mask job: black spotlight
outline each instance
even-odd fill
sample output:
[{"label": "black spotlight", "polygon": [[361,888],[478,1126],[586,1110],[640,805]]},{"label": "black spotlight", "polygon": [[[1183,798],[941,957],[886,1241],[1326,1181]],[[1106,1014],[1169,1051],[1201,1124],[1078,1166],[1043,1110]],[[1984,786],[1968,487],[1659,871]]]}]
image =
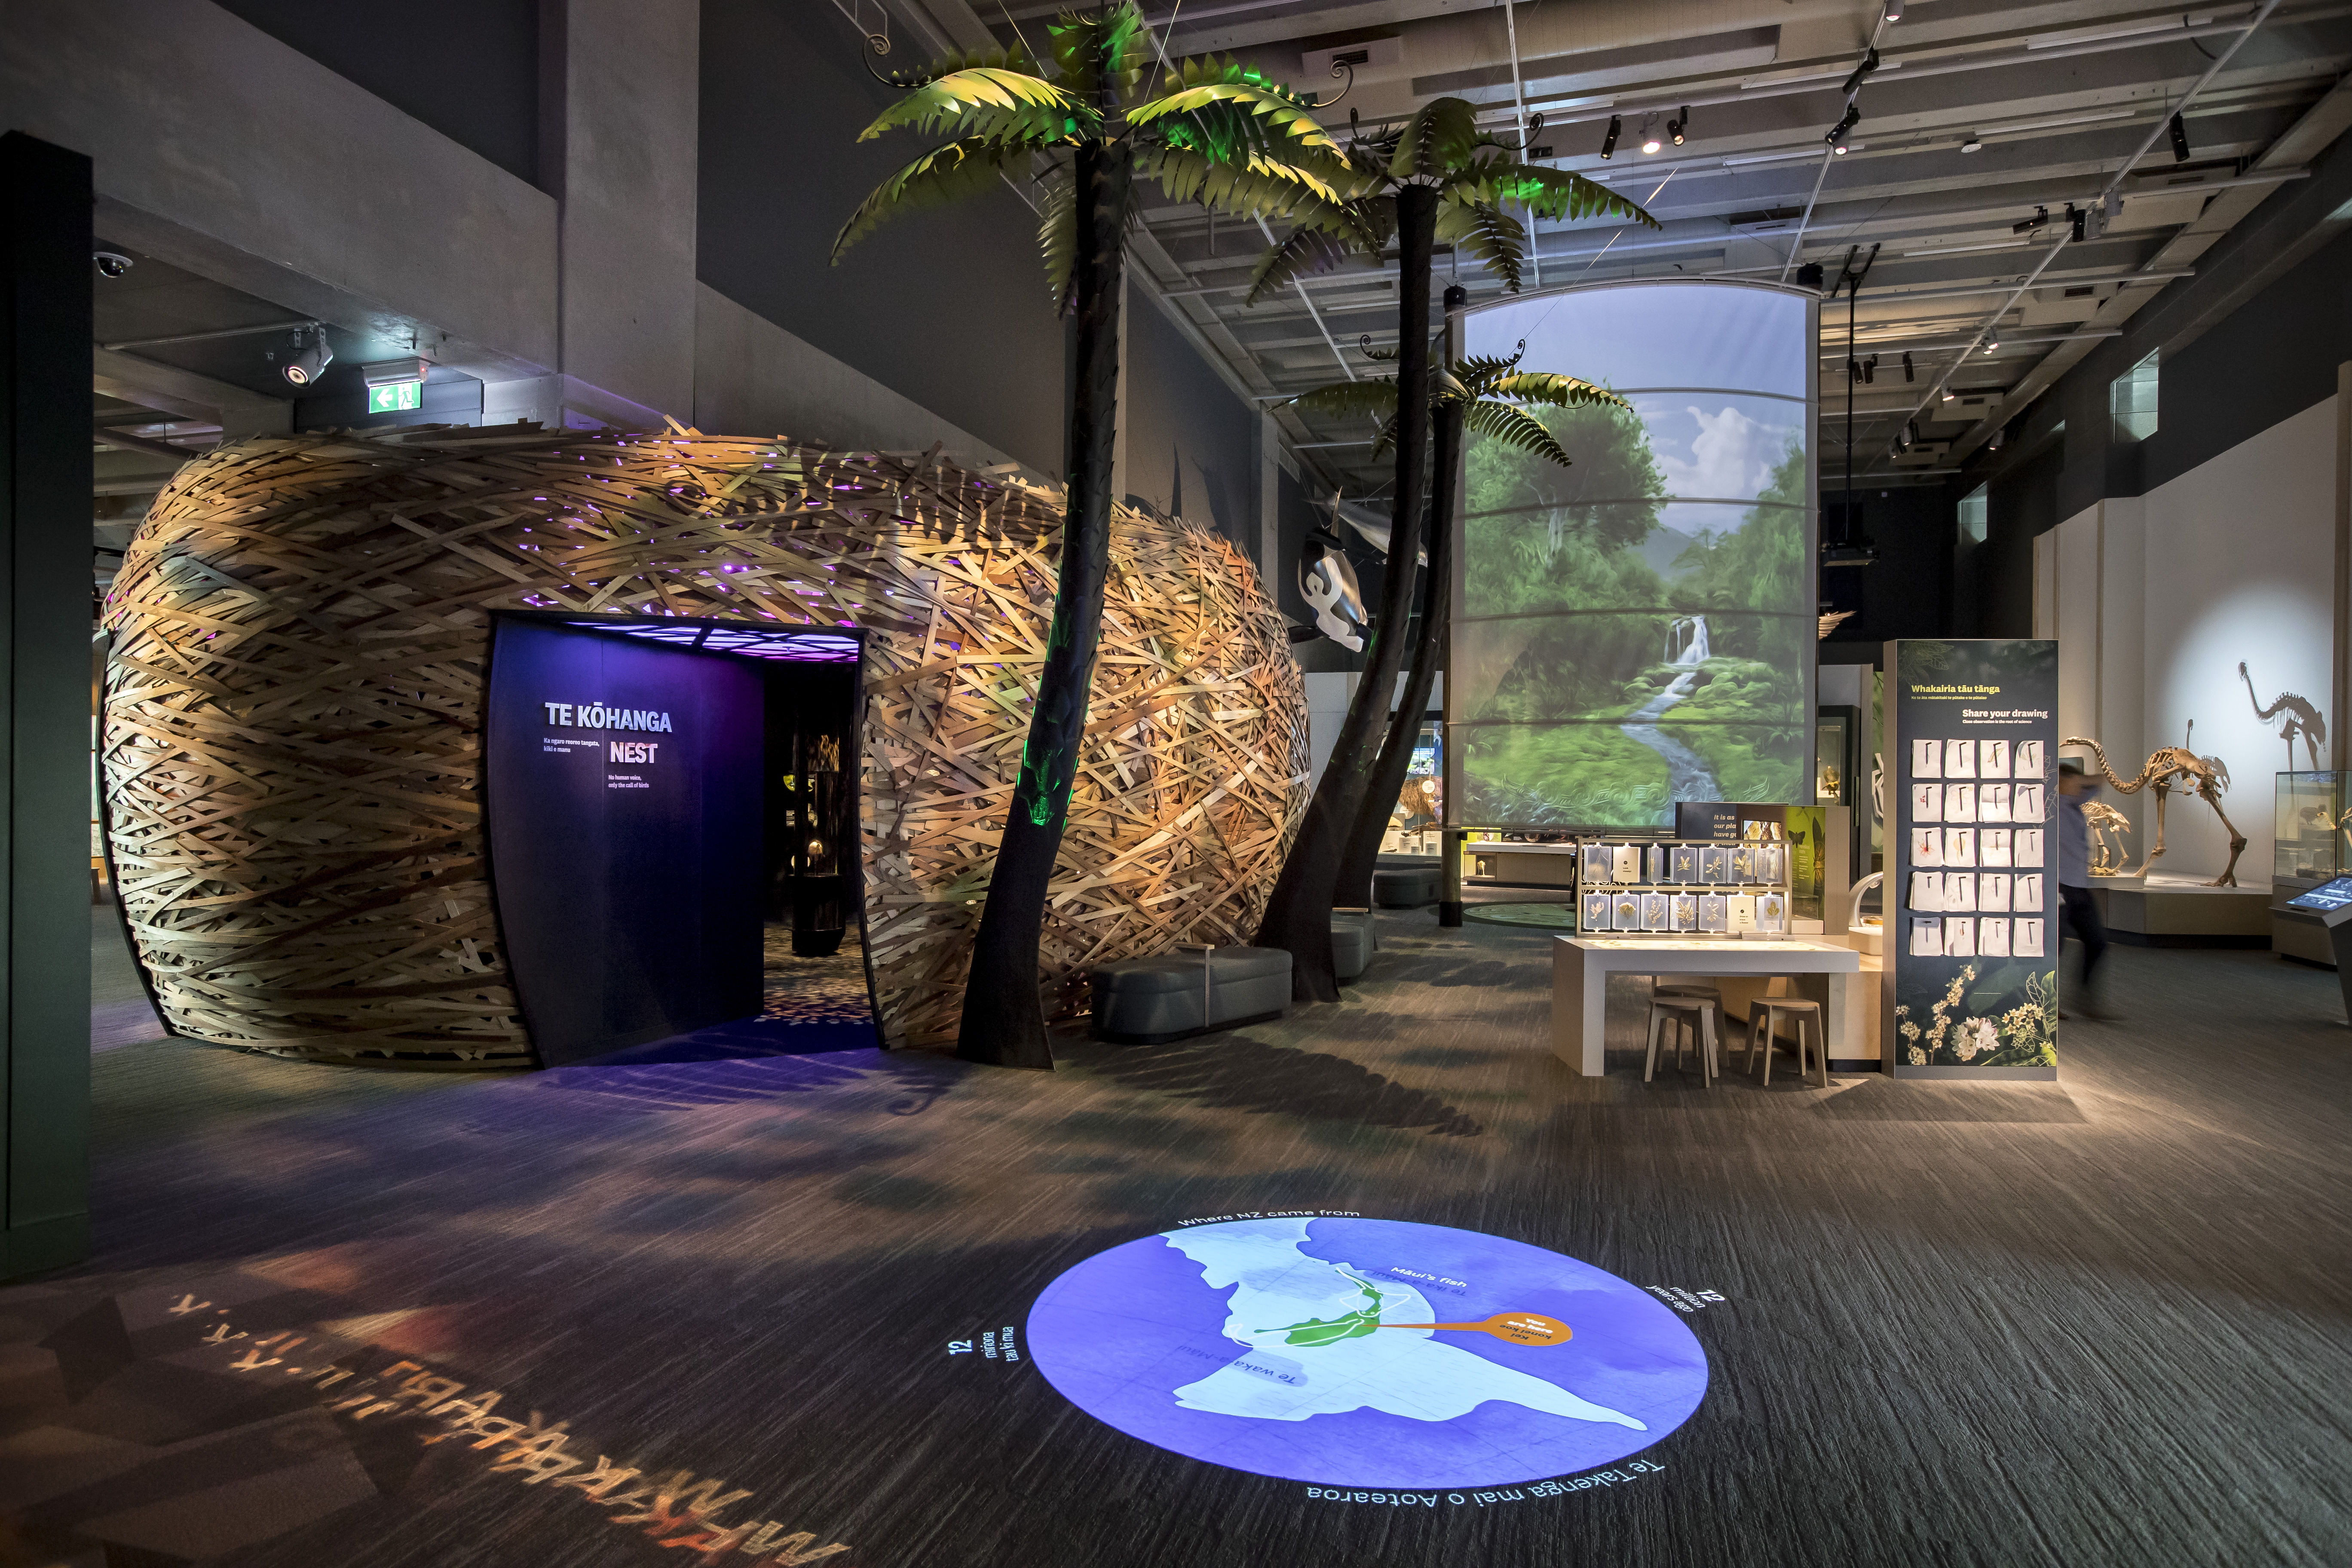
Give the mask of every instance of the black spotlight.
[{"label": "black spotlight", "polygon": [[1905,382],[1909,383],[1915,381],[1915,371],[1911,354],[1906,351],[1902,356],[1902,364]]},{"label": "black spotlight", "polygon": [[2072,242],[2082,243],[2085,237],[2087,213],[2070,203],[2067,208],[2067,215],[2070,226]]},{"label": "black spotlight", "polygon": [[1669,130],[1671,141],[1674,145],[1680,146],[1685,143],[1690,115],[1689,107],[1683,106],[1678,118],[1669,121]]},{"label": "black spotlight", "polygon": [[1874,354],[1862,363],[1862,379],[1864,384],[1874,384],[1875,369],[1879,359],[1878,354]]},{"label": "black spotlight", "polygon": [[1858,106],[1850,104],[1838,123],[1824,139],[1834,153],[1843,155],[1850,150],[1850,132],[1858,124],[1861,117]]},{"label": "black spotlight", "polygon": [[1798,267],[1796,276],[1799,286],[1819,291],[1824,285],[1825,274],[1822,266],[1818,263],[1806,263]]},{"label": "black spotlight", "polygon": [[2176,163],[2188,162],[2191,156],[2191,152],[2180,114],[2176,113],[2171,116],[2169,123],[2169,138]]},{"label": "black spotlight", "polygon": [[1848,366],[1850,381],[1858,382],[1863,379],[1863,368],[1859,360],[1849,358]]},{"label": "black spotlight", "polygon": [[1609,160],[1612,157],[1622,129],[1622,117],[1612,115],[1607,126],[1600,155],[1602,160]]}]

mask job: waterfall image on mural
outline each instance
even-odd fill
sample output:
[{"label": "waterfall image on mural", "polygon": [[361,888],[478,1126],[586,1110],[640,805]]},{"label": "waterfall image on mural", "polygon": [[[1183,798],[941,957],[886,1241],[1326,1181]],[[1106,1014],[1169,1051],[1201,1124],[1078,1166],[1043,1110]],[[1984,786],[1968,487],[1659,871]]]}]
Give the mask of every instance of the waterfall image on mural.
[{"label": "waterfall image on mural", "polygon": [[1803,662],[1810,653],[1804,518],[1808,474],[1800,406],[1735,394],[1628,394],[1632,407],[1546,411],[1544,418],[1575,459],[1566,471],[1492,442],[1475,439],[1467,453],[1462,622],[1456,640],[1465,820],[1515,826],[1642,826],[1669,823],[1678,800],[1795,801],[1804,785]]}]

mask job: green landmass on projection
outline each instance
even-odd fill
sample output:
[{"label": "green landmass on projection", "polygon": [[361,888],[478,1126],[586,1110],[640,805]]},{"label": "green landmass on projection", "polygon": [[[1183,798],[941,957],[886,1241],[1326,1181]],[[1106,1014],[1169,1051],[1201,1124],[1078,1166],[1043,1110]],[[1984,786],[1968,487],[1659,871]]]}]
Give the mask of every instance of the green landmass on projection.
[{"label": "green landmass on projection", "polygon": [[1350,1314],[1329,1320],[1314,1320],[1276,1331],[1286,1334],[1286,1344],[1318,1346],[1372,1333],[1381,1325],[1382,1294],[1341,1265],[1332,1266],[1341,1276],[1357,1283],[1369,1306]]},{"label": "green landmass on projection", "polygon": [[[1284,1218],[1226,1223],[1199,1230],[1162,1233],[1162,1239],[1201,1268],[1203,1284],[1228,1296],[1223,1335],[1235,1352],[1229,1365],[1172,1389],[1175,1404],[1184,1409],[1286,1423],[1368,1408],[1419,1421],[1444,1422],[1465,1415],[1488,1399],[1567,1418],[1648,1430],[1638,1417],[1584,1400],[1555,1382],[1432,1339],[1439,1328],[1426,1298],[1409,1284],[1377,1290],[1357,1268],[1304,1254],[1308,1220]],[[1265,1376],[1268,1364],[1284,1369],[1285,1376]]]}]

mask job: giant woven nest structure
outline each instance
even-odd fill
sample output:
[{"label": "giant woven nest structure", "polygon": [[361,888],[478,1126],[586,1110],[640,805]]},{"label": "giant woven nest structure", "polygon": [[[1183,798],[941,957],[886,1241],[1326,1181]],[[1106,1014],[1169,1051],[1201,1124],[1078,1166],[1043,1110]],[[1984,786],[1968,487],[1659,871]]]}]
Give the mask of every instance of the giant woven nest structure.
[{"label": "giant woven nest structure", "polygon": [[[866,637],[861,837],[869,950],[885,1038],[904,1045],[950,1038],[1050,622],[1062,497],[1005,473],[961,471],[940,460],[700,435],[585,436],[520,427],[248,439],[184,466],[131,543],[103,614],[111,639],[100,742],[109,837],[131,934],[169,1026],[180,1035],[293,1058],[454,1066],[527,1066],[533,1056],[500,949],[484,856],[479,749],[487,647],[495,611],[522,609],[856,626]],[[1044,979],[1060,1016],[1079,1011],[1086,967],[1185,942],[1245,942],[1302,806],[1307,742],[1301,678],[1249,563],[1213,533],[1179,520],[1119,513],[1087,734],[1044,936]]]}]

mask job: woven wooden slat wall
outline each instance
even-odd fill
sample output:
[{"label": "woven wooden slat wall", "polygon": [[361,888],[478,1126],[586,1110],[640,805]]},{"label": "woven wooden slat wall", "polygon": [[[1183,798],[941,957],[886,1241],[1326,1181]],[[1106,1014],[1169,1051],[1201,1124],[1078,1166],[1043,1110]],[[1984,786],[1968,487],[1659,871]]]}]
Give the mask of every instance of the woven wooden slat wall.
[{"label": "woven wooden slat wall", "polygon": [[[499,945],[483,858],[479,736],[490,613],[506,608],[860,626],[867,636],[862,846],[871,950],[886,1036],[898,1044],[949,1038],[1049,626],[1062,498],[1052,489],[916,456],[837,451],[697,433],[587,437],[515,428],[248,439],[185,465],[156,501],[115,583],[104,616],[113,638],[100,746],[112,845],[131,928],[172,1028],[189,1037],[293,1057],[468,1066],[523,1065],[533,1059]],[[1212,532],[1179,521],[1120,512],[1088,733],[1044,940],[1044,977],[1057,1015],[1081,1010],[1087,966],[1190,941],[1245,942],[1302,806],[1307,740],[1302,684],[1276,613],[1245,560]]]}]

